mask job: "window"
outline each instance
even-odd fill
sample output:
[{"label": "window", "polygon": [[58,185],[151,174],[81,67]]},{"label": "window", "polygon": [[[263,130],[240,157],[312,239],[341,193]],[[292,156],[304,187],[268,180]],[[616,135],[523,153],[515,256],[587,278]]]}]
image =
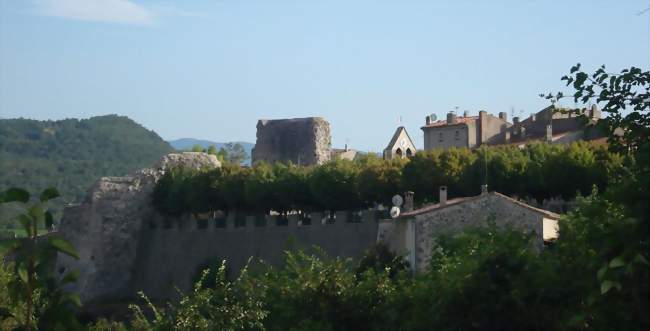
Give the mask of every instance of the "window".
[{"label": "window", "polygon": [[455,132],[455,140],[459,140],[459,132],[457,129]]},{"label": "window", "polygon": [[439,134],[439,142],[443,142],[443,134],[441,131]]}]

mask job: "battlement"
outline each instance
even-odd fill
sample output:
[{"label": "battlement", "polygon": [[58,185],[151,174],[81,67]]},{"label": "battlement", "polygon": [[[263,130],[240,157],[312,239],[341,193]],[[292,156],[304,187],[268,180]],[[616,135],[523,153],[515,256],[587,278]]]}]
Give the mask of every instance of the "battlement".
[{"label": "battlement", "polygon": [[244,212],[234,212],[227,215],[220,212],[214,212],[196,215],[189,214],[178,217],[161,216],[151,219],[148,223],[148,230],[217,231],[259,230],[269,231],[275,229],[289,229],[300,228],[316,230],[325,227],[339,227],[353,224],[366,223],[378,223],[380,219],[388,217],[386,211],[374,210],[361,210],[357,211],[315,212],[305,214],[295,213],[286,215],[256,214]]},{"label": "battlement", "polygon": [[356,259],[362,257],[365,251],[376,243],[380,219],[387,219],[386,211],[372,210],[356,211],[316,212],[305,214],[273,215],[242,212],[232,212],[227,215],[219,212],[198,215],[166,216],[155,213],[143,221],[143,225],[138,242],[137,257],[132,270],[133,276],[128,293],[132,295],[142,290],[153,299],[169,299],[177,295],[176,286],[184,291],[190,290],[197,272],[206,267],[206,263],[213,263],[226,259],[233,276],[250,261],[255,266],[261,261],[276,267],[283,265],[285,251],[300,249],[310,253],[315,252],[315,246],[328,255]]}]

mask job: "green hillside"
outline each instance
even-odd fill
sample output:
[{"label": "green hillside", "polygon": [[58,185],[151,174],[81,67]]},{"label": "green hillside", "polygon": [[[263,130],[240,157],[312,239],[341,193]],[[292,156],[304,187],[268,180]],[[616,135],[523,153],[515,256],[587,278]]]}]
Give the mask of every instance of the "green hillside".
[{"label": "green hillside", "polygon": [[173,150],[169,144],[161,139],[156,133],[143,127],[127,117],[114,115],[106,115],[79,120],[73,119],[54,121],[41,121],[25,119],[0,119],[0,191],[13,186],[23,187],[34,193],[39,192],[44,188],[51,186],[57,187],[63,195],[60,203],[80,201],[89,187],[101,176],[121,176],[150,165],[156,161],[163,155]]}]

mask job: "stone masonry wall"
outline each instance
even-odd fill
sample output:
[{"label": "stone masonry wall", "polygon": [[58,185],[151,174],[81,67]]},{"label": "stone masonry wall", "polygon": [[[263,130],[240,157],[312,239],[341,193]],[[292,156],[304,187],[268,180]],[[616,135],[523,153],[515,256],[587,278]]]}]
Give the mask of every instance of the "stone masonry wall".
[{"label": "stone masonry wall", "polygon": [[458,232],[464,228],[476,226],[486,226],[489,220],[494,220],[498,227],[512,226],[513,228],[520,229],[526,232],[535,232],[537,236],[536,244],[540,249],[543,245],[543,216],[531,210],[515,204],[510,203],[494,194],[488,194],[475,200],[444,208],[434,213],[428,213],[415,216],[416,232],[416,258],[418,271],[422,271],[428,268],[436,236]]},{"label": "stone masonry wall", "polygon": [[80,275],[79,280],[69,288],[80,294],[82,300],[86,302],[107,297],[117,298],[130,295],[130,284],[135,268],[135,261],[141,227],[145,221],[157,217],[151,202],[151,193],[157,180],[162,176],[167,169],[180,165],[194,168],[211,167],[219,167],[220,163],[215,156],[202,153],[167,154],[152,168],[142,169],[131,176],[123,177],[106,177],[101,179],[90,189],[81,205],[65,208],[58,232],[76,247],[80,256],[78,260],[62,255],[58,256],[56,270],[62,274],[67,270],[77,270]]},{"label": "stone masonry wall", "polygon": [[257,139],[256,144],[252,152],[252,159],[253,163],[263,161],[273,163],[278,161],[285,162],[290,161],[295,164],[306,165],[322,164],[330,160],[331,152],[331,139],[329,123],[325,119],[318,117],[305,118],[270,120],[259,120],[257,124]]},{"label": "stone masonry wall", "polygon": [[141,290],[153,299],[174,299],[177,295],[176,286],[183,291],[190,290],[193,282],[202,268],[208,263],[219,263],[223,258],[227,260],[230,276],[235,276],[251,257],[254,270],[260,259],[274,266],[282,266],[284,259],[285,251],[301,248],[310,252],[316,245],[330,256],[358,258],[375,243],[377,238],[378,214],[374,211],[364,211],[362,215],[355,218],[344,212],[337,212],[335,221],[323,221],[323,213],[311,213],[311,224],[301,224],[297,215],[289,215],[286,221],[278,224],[278,216],[239,216],[232,214],[225,220],[217,220],[211,217],[199,221],[191,216],[176,219],[154,218],[141,233],[133,281],[129,292],[134,294]]}]

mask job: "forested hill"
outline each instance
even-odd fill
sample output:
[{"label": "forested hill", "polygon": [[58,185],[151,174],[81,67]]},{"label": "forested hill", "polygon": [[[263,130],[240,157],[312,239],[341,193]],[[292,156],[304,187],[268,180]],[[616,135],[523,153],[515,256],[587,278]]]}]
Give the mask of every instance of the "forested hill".
[{"label": "forested hill", "polygon": [[145,128],[127,117],[114,115],[108,115],[82,119],[70,119],[55,121],[41,121],[25,119],[0,119],[0,191],[12,186],[24,187],[34,194],[47,187],[54,186],[59,189],[65,202],[75,202],[80,200],[91,185],[101,176],[120,176],[151,165],[163,155],[173,150],[170,145],[159,137],[156,133]]}]

